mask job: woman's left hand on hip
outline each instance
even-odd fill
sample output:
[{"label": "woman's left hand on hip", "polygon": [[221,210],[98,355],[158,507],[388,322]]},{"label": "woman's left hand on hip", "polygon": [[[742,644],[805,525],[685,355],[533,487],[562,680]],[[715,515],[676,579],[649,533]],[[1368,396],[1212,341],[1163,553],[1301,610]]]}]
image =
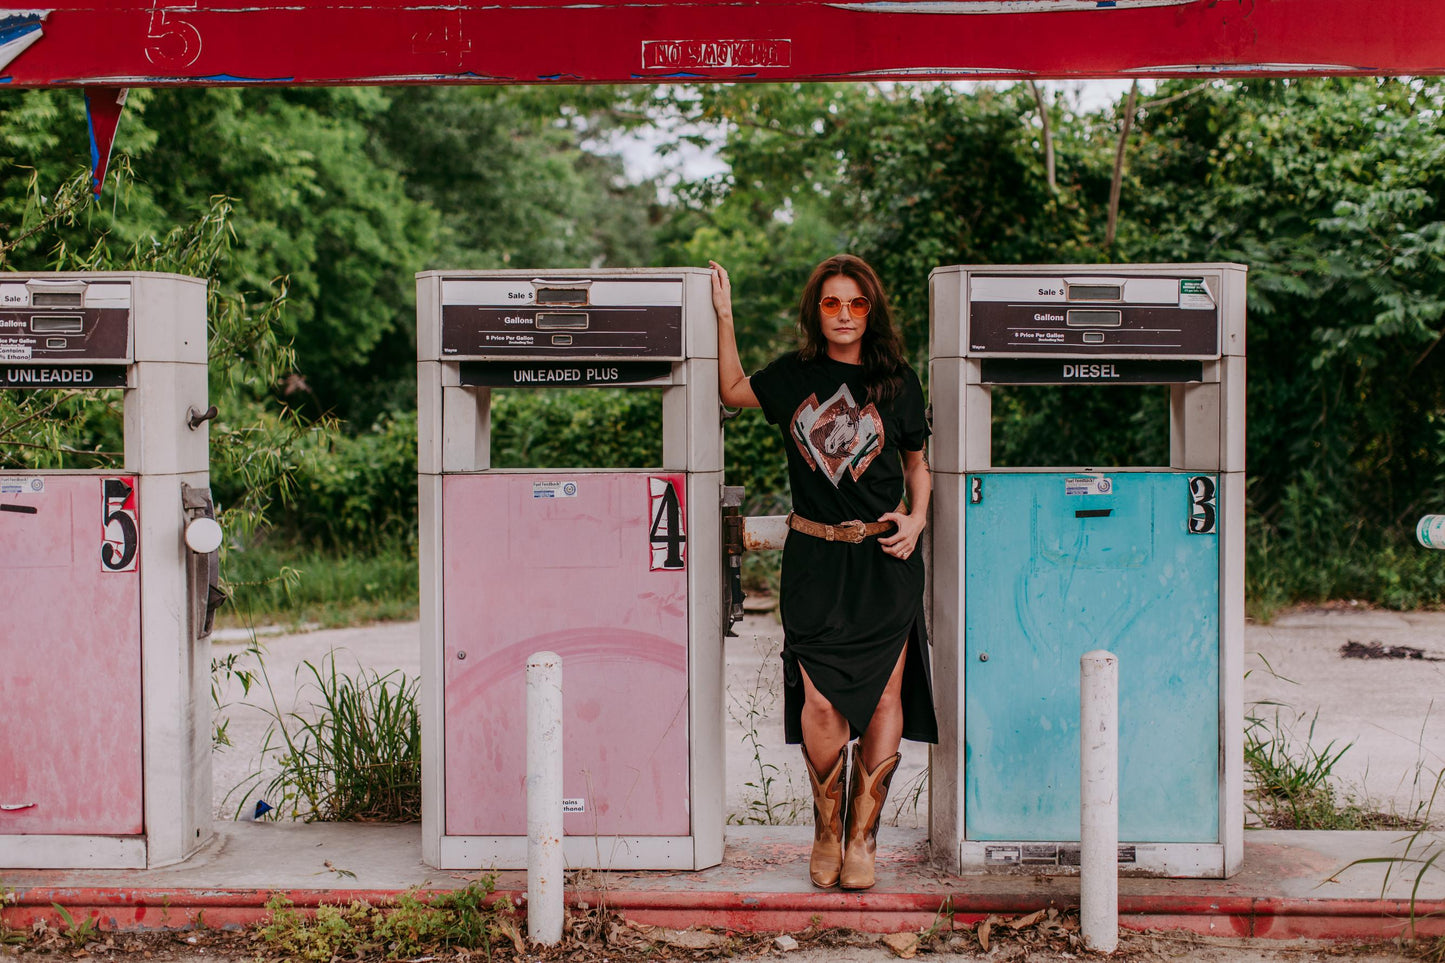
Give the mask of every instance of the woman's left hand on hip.
[{"label": "woman's left hand on hip", "polygon": [[882,514],[878,520],[894,523],[897,527],[896,532],[879,538],[879,545],[886,554],[902,559],[908,559],[914,552],[926,521],[923,517],[916,518],[905,512],[896,511]]}]

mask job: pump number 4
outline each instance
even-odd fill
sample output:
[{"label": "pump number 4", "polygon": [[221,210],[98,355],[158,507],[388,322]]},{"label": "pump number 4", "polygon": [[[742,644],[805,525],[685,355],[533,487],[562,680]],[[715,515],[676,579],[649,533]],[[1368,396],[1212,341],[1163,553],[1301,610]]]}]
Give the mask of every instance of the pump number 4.
[{"label": "pump number 4", "polygon": [[650,513],[651,521],[649,536],[650,542],[650,571],[685,569],[686,557],[685,545],[686,541],[684,508],[679,492],[679,478],[649,476]]},{"label": "pump number 4", "polygon": [[103,483],[103,506],[101,558],[102,571],[111,573],[136,571],[138,567],[138,512],[134,478],[104,478]]}]

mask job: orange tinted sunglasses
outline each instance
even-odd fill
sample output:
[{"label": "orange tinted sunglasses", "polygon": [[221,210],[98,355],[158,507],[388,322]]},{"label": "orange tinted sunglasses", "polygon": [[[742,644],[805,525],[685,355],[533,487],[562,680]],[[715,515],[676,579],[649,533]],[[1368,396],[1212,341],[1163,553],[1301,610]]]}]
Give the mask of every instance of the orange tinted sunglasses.
[{"label": "orange tinted sunglasses", "polygon": [[850,315],[854,318],[862,318],[868,315],[871,308],[871,303],[866,297],[858,296],[846,302],[835,296],[827,296],[818,303],[824,316],[830,318],[838,316],[846,305]]}]

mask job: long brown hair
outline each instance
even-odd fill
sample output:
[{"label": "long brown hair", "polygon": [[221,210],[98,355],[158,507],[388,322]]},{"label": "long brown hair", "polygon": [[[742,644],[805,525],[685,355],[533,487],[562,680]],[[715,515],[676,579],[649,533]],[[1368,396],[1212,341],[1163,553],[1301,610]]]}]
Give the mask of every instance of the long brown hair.
[{"label": "long brown hair", "polygon": [[861,360],[868,401],[887,402],[899,395],[903,384],[901,372],[906,364],[902,342],[892,322],[891,311],[884,289],[875,271],[862,258],[849,254],[837,254],[823,261],[815,268],[804,287],[799,304],[799,324],[803,340],[798,355],[804,361],[813,361],[827,356],[827,342],[822,332],[819,301],[823,284],[828,278],[843,275],[855,281],[871,305],[861,343]]}]

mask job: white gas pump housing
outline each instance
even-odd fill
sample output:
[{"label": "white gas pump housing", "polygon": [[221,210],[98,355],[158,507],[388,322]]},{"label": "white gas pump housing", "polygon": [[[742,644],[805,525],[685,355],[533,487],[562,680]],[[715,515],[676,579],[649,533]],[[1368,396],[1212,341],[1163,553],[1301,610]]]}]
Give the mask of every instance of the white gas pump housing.
[{"label": "white gas pump housing", "polygon": [[[1238,870],[1243,856],[1243,704],[1246,268],[1233,264],[963,266],[940,267],[930,274],[933,505],[931,609],[940,740],[932,755],[931,840],[940,861],[959,872],[1071,873],[1079,866],[1079,656],[1100,648],[1118,656],[1120,873],[1223,878]],[[992,391],[996,385],[1169,385],[1170,463],[1155,467],[1038,466],[995,468],[992,462]]]},{"label": "white gas pump housing", "polygon": [[[124,388],[123,470],[0,471],[0,775],[0,868],[150,868],[184,860],[212,834],[210,637],[213,608],[220,603],[208,469],[207,282],[183,276],[135,273],[13,274],[0,279],[0,390]],[[187,526],[200,524],[191,538],[207,552],[187,548]]]},{"label": "white gas pump housing", "polygon": [[[447,868],[523,868],[527,855],[525,665],[534,652],[555,651],[563,660],[564,858],[569,868],[700,869],[720,863],[723,849],[723,662],[722,435],[717,383],[717,341],[708,270],[682,269],[426,272],[418,275],[419,482],[423,745],[423,854],[427,864]],[[491,460],[491,398],[495,390],[624,385],[662,393],[661,465],[636,469],[495,469]]]}]

